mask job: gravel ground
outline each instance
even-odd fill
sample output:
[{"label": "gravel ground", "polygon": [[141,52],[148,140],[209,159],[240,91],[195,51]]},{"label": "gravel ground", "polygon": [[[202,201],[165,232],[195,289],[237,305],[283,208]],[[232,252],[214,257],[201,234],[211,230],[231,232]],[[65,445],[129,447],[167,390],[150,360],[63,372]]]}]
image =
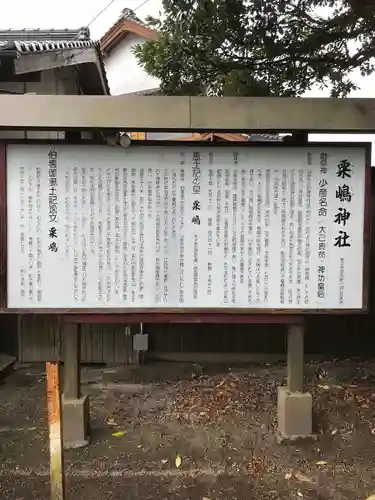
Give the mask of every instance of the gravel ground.
[{"label": "gravel ground", "polygon": [[[306,385],[313,395],[316,439],[280,445],[276,437],[276,389],[284,382],[285,368],[282,364],[237,367],[163,363],[138,367],[98,368],[86,367],[83,372],[83,391],[91,396],[92,443],[88,448],[65,452],[65,463],[68,500],[82,499],[83,495],[92,500],[121,499],[250,500],[303,499],[320,500],[364,500],[375,492],[375,361],[350,359],[308,364],[306,370]],[[24,500],[49,498],[49,464],[47,435],[44,367],[40,364],[17,367],[0,385],[1,410],[0,417],[0,499]]]}]

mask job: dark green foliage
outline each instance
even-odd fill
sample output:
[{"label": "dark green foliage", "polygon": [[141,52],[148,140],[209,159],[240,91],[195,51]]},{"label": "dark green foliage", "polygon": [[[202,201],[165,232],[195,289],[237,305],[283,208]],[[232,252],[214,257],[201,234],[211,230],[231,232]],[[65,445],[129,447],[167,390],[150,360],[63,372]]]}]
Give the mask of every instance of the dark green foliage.
[{"label": "dark green foliage", "polygon": [[364,76],[374,72],[372,58],[375,54],[375,0],[164,0],[164,18],[162,22],[154,19],[147,20],[160,32],[160,40],[145,43],[135,49],[138,59],[148,72],[161,80],[161,92],[170,95],[207,95],[276,96],[300,96],[316,84],[332,88],[332,96],[345,96],[356,87],[349,74],[357,67]]}]

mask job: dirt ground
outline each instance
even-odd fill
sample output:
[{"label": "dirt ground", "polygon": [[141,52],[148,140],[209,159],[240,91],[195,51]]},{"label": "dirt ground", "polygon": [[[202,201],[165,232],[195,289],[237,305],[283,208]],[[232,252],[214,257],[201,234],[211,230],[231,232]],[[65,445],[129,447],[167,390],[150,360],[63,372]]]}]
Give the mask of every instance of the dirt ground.
[{"label": "dirt ground", "polygon": [[[139,367],[85,367],[83,373],[83,389],[91,398],[92,443],[88,448],[66,452],[65,461],[68,500],[87,498],[91,500],[123,499],[248,500],[306,499],[317,500],[364,500],[375,491],[375,361],[352,359],[307,364],[306,387],[313,393],[316,439],[279,445],[276,434],[276,388],[284,382],[285,368],[282,364],[239,367],[185,365],[168,363],[147,365]],[[0,498],[18,500],[49,499],[49,464],[47,435],[44,367],[40,364],[17,367],[0,385]]]}]

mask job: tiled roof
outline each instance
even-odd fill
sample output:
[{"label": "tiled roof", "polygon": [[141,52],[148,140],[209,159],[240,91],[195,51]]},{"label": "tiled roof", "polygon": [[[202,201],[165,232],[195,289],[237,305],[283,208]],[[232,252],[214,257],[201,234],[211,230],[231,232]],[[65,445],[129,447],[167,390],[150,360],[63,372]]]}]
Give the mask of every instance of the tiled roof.
[{"label": "tiled roof", "polygon": [[249,141],[256,142],[282,142],[282,138],[278,134],[256,133],[253,133],[249,134]]},{"label": "tiled roof", "polygon": [[160,89],[158,88],[151,88],[153,89],[148,89],[137,91],[132,92],[123,94],[123,95],[130,96],[152,96],[159,95],[160,91]]},{"label": "tiled roof", "polygon": [[96,43],[90,39],[90,31],[84,27],[76,30],[70,30],[66,29],[60,30],[43,30],[39,29],[23,30],[8,30],[0,31],[0,54],[6,55],[7,54],[12,55],[23,54],[52,51],[65,50],[90,47],[96,46]]},{"label": "tiled roof", "polygon": [[142,23],[140,20],[129,15],[125,9],[121,16],[101,38],[100,43],[102,52],[107,54],[116,47],[118,43],[119,43],[129,35],[136,35],[148,40],[154,40],[158,38],[158,33]]},{"label": "tiled roof", "polygon": [[0,41],[13,41],[11,40],[34,41],[61,40],[90,39],[90,32],[88,28],[79,28],[77,29],[24,29],[18,30],[16,29],[0,30]]},{"label": "tiled roof", "polygon": [[4,42],[0,41],[0,53],[3,51],[15,51],[21,54],[27,53],[31,53],[60,50],[69,49],[74,49],[81,48],[92,47],[96,44],[92,41],[75,40],[77,41],[46,41],[42,42],[34,41],[18,41]]},{"label": "tiled roof", "polygon": [[108,82],[99,43],[94,41],[90,37],[90,32],[88,28],[73,29],[44,29],[0,30],[0,59],[11,58],[17,58],[31,54],[46,53],[56,52],[58,54],[65,50],[78,49],[82,51],[93,48],[97,55],[97,61],[93,59],[93,63],[97,65],[98,70],[101,80],[101,84],[105,94],[110,94]]}]

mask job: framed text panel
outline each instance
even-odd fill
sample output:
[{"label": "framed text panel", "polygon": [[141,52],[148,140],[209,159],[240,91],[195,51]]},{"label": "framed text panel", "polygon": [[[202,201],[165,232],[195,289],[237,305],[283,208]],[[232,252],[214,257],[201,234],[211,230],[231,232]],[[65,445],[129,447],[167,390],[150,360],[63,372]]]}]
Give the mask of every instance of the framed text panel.
[{"label": "framed text panel", "polygon": [[125,149],[98,145],[12,144],[7,145],[7,308],[14,310],[130,311],[135,310],[213,310],[250,312],[287,310],[294,312],[365,309],[364,280],[366,181],[368,151],[365,145],[322,145],[313,143],[306,146],[273,146],[246,147],[240,146],[165,145],[136,146]]}]

